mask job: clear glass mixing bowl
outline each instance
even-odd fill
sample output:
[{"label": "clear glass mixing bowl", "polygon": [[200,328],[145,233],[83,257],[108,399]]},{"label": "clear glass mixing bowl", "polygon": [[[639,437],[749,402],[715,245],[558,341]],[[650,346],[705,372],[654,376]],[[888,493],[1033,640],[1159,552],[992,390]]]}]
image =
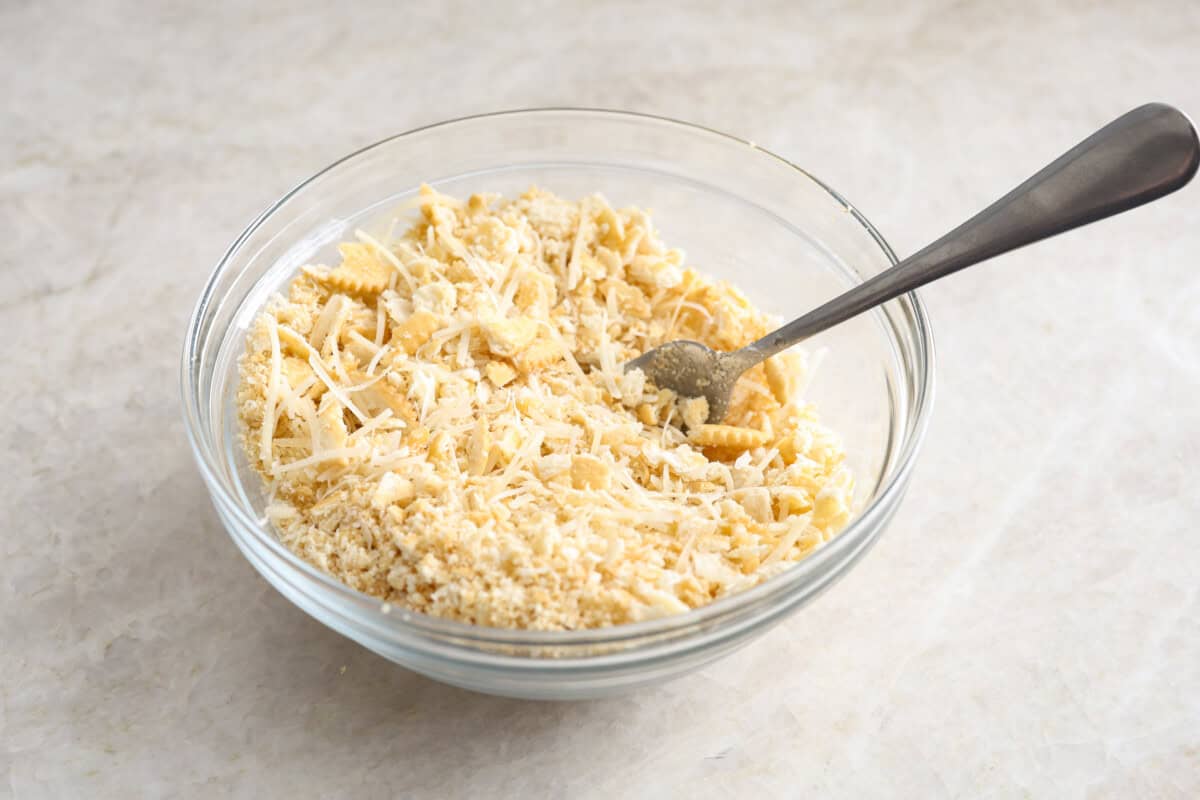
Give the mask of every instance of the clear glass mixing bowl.
[{"label": "clear glass mixing bowl", "polygon": [[697,668],[744,644],[817,596],[860,559],[889,523],[905,490],[930,410],[933,385],[933,346],[926,314],[915,296],[902,297],[810,341],[805,346],[828,354],[807,391],[826,421],[842,434],[858,482],[857,515],[840,535],[801,563],[758,587],[677,616],[603,629],[565,632],[534,632],[485,628],[389,608],[316,570],[281,545],[263,520],[260,484],[239,451],[235,406],[236,364],[248,325],[269,295],[281,288],[300,265],[329,258],[336,244],[358,227],[375,228],[426,181],[453,195],[485,190],[515,195],[534,183],[571,198],[599,191],[615,204],[651,208],[664,241],[687,252],[690,265],[738,285],[763,309],[790,318],[895,263],[895,257],[883,239],[850,204],[809,174],[752,144],[693,125],[636,114],[590,110],[549,109],[501,113],[447,122],[395,136],[344,158],[298,186],[251,223],[222,258],[198,302],[186,335],[181,375],[185,421],[195,455],[218,513],[242,553],[279,591],[310,615],[385,657],[438,680],[487,693],[534,698],[570,699],[608,694],[663,680]]}]

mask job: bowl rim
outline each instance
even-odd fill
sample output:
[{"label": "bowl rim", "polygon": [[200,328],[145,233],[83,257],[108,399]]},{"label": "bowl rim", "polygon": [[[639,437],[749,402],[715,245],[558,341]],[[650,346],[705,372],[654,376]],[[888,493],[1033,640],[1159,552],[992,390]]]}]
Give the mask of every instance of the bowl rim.
[{"label": "bowl rim", "polygon": [[[274,214],[313,183],[347,163],[371,151],[410,136],[456,125],[490,119],[560,114],[627,119],[639,123],[657,124],[714,137],[726,143],[748,148],[783,165],[817,186],[843,207],[868,234],[893,265],[899,261],[889,244],[867,218],[831,186],[791,161],[748,140],[699,124],[660,115],[616,109],[568,106],[549,106],[495,111],[453,118],[417,127],[375,141],[333,161],[292,187],[255,217],[225,251],[210,274],[191,313],[183,345],[180,372],[181,405],[188,442],[223,523],[230,524],[222,510],[270,551],[280,564],[339,599],[360,607],[360,612],[373,613],[370,627],[387,629],[389,634],[437,640],[440,646],[495,659],[530,661],[528,657],[482,653],[465,643],[537,647],[571,647],[581,645],[614,644],[647,638],[654,642],[682,631],[704,625],[778,595],[785,597],[803,589],[809,580],[823,576],[848,549],[852,552],[901,498],[928,426],[934,395],[935,351],[929,316],[919,296],[914,291],[888,302],[908,303],[916,370],[913,396],[908,417],[908,432],[901,441],[894,470],[863,509],[838,535],[801,561],[757,585],[685,612],[648,620],[598,628],[547,631],[491,627],[447,619],[399,607],[352,588],[295,555],[254,516],[221,481],[218,452],[203,435],[202,408],[209,401],[199,393],[201,331],[208,308],[224,296],[216,296],[217,284],[245,243]],[[558,659],[533,659],[542,667],[622,657],[622,652]],[[889,339],[895,339],[893,324],[888,326]]]}]

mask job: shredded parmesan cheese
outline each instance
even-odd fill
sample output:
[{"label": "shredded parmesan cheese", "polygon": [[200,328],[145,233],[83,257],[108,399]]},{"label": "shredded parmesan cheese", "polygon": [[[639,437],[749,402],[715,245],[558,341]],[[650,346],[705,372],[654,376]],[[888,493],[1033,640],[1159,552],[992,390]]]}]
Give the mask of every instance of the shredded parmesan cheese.
[{"label": "shredded parmesan cheese", "polygon": [[668,339],[687,338],[725,351],[758,338],[776,325],[732,287],[709,279],[685,265],[683,253],[664,246],[645,211],[613,208],[599,194],[574,203],[535,188],[512,200],[478,194],[463,202],[425,188],[415,203],[422,216],[409,230],[378,240],[361,231],[340,248],[341,264],[306,266],[254,322],[240,366],[239,409],[249,458],[271,498],[267,519],[290,549],[352,587],[394,606],[483,625],[537,629],[574,629],[613,625],[682,612],[753,585],[802,558],[842,529],[851,514],[853,482],[839,440],[799,398],[808,379],[802,354],[778,356],[745,374],[722,424],[707,424],[705,402],[658,390],[624,363]]}]

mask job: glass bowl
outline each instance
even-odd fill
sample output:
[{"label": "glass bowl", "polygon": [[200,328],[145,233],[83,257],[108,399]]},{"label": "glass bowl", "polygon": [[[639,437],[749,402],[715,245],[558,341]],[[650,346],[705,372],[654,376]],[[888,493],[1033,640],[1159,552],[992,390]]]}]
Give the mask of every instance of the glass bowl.
[{"label": "glass bowl", "polygon": [[283,595],[318,620],[394,662],[446,683],[488,693],[529,698],[574,699],[625,691],[691,671],[743,645],[810,601],[849,570],[881,535],[903,496],[929,413],[933,386],[933,345],[925,311],[913,294],[890,302],[805,343],[809,350],[828,354],[806,391],[824,420],[841,433],[857,480],[856,515],[842,533],[801,563],[756,587],[677,616],[601,629],[559,632],[537,632],[479,627],[393,608],[345,586],[295,556],[279,542],[264,520],[260,483],[240,452],[235,404],[237,364],[248,326],[269,295],[282,288],[300,265],[329,258],[338,242],[360,227],[373,228],[427,182],[452,195],[491,190],[513,196],[535,183],[569,198],[600,191],[613,203],[651,209],[664,241],[687,252],[689,265],[738,285],[762,309],[791,318],[896,262],[886,242],[852,206],[810,174],[748,142],[685,123],[623,112],[548,109],[499,113],[446,122],[389,138],[342,159],[301,184],[255,219],[223,256],[197,303],[187,331],[181,371],[183,409],[191,445],[219,516],[247,560]]}]

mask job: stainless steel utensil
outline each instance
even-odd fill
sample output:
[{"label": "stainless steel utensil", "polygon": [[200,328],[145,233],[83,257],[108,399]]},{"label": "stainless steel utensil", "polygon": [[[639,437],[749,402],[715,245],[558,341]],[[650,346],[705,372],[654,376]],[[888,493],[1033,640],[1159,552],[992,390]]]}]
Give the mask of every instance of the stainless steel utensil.
[{"label": "stainless steel utensil", "polygon": [[1170,106],[1154,103],[1136,108],[1103,127],[977,215],[897,265],[739,350],[719,353],[697,342],[680,340],[661,345],[628,362],[626,369],[642,369],[651,383],[686,397],[706,397],[709,409],[708,422],[719,422],[726,414],[734,383],[747,369],[806,338],[941,277],[1015,249],[1155,200],[1188,184],[1200,163],[1200,146],[1195,129],[1184,114]]}]

